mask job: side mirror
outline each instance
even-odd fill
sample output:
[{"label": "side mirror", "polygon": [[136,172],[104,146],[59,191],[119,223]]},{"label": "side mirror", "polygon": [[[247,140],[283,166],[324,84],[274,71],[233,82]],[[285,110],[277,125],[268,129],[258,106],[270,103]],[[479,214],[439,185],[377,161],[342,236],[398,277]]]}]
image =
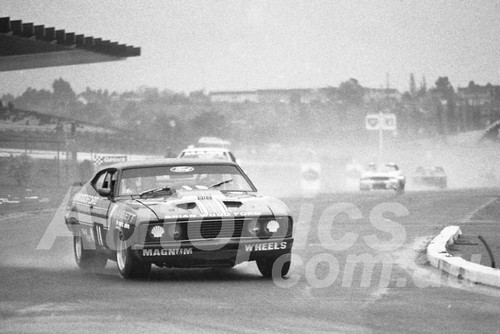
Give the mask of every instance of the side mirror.
[{"label": "side mirror", "polygon": [[103,197],[107,197],[111,196],[112,192],[111,193],[111,189],[105,188],[100,188],[97,190],[99,195]]}]

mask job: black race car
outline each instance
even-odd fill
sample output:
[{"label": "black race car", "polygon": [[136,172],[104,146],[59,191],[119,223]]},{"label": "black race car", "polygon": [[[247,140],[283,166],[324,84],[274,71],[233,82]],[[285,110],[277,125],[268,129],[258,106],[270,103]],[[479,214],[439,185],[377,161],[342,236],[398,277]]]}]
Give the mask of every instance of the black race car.
[{"label": "black race car", "polygon": [[261,274],[266,277],[284,276],[290,270],[293,220],[286,205],[277,198],[259,196],[255,187],[240,167],[234,162],[175,159],[163,159],[138,162],[125,162],[109,166],[99,172],[77,192],[69,202],[65,218],[65,223],[74,236],[74,255],[79,268],[90,270],[102,269],[108,260],[116,261],[119,272],[125,279],[148,276],[152,264],[162,267],[230,267],[246,261],[255,261]]}]

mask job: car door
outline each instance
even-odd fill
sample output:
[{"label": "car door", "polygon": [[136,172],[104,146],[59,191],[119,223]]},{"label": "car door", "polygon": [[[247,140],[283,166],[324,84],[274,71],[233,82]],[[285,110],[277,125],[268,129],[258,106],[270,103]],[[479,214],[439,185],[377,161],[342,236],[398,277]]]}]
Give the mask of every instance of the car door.
[{"label": "car door", "polygon": [[[94,229],[95,239],[98,246],[106,247],[106,234],[109,229],[109,212],[112,201],[111,200],[116,182],[117,171],[113,169],[107,169],[109,170],[104,170],[96,177],[95,181],[92,185],[97,193],[99,194],[98,199],[90,208]],[[106,191],[110,195],[101,195]]]}]

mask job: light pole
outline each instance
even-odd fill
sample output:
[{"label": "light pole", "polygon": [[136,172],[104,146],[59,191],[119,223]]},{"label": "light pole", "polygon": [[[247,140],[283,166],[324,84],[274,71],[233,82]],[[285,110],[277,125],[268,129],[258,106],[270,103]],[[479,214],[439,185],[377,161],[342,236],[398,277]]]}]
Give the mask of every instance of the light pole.
[{"label": "light pole", "polygon": [[378,149],[379,147],[378,154],[378,164],[379,166],[382,162],[383,154],[383,128],[382,124],[383,120],[383,115],[381,111],[379,111],[379,124],[378,128],[379,136],[379,142]]},{"label": "light pole", "polygon": [[385,130],[396,130],[396,118],[395,114],[391,113],[383,113],[380,110],[378,114],[368,114],[365,119],[366,130],[378,130],[379,135],[378,152],[378,163],[381,164],[383,159],[383,151],[384,147],[383,142],[384,141],[383,132]]}]

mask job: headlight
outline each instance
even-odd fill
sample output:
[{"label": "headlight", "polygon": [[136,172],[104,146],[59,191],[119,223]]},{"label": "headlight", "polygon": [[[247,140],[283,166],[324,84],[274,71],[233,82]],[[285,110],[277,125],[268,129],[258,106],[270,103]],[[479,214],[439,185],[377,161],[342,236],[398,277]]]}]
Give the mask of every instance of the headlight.
[{"label": "headlight", "polygon": [[166,223],[164,224],[155,222],[148,225],[146,235],[147,233],[147,242],[165,242],[181,240],[184,238],[182,231],[183,231],[181,224],[175,224],[177,223],[171,224]]},{"label": "headlight", "polygon": [[180,240],[182,237],[182,228],[180,224],[172,224],[167,227],[168,236],[172,239],[175,240]]},{"label": "headlight", "polygon": [[285,216],[283,217],[263,217],[255,218],[247,220],[245,230],[246,228],[246,236],[257,237],[260,239],[278,238],[292,235],[292,221],[290,217]]},{"label": "headlight", "polygon": [[290,232],[291,224],[288,217],[260,217],[258,220],[257,225],[259,229],[257,236],[262,239],[267,239],[271,237],[285,237]]},{"label": "headlight", "polygon": [[163,240],[167,241],[178,240],[182,239],[182,227],[178,224],[166,224],[164,225],[156,225],[150,226],[149,231],[150,236],[156,241],[163,238]]},{"label": "headlight", "polygon": [[260,231],[260,227],[257,221],[252,219],[247,225],[248,232],[249,232],[251,236],[256,236],[258,235]]}]

